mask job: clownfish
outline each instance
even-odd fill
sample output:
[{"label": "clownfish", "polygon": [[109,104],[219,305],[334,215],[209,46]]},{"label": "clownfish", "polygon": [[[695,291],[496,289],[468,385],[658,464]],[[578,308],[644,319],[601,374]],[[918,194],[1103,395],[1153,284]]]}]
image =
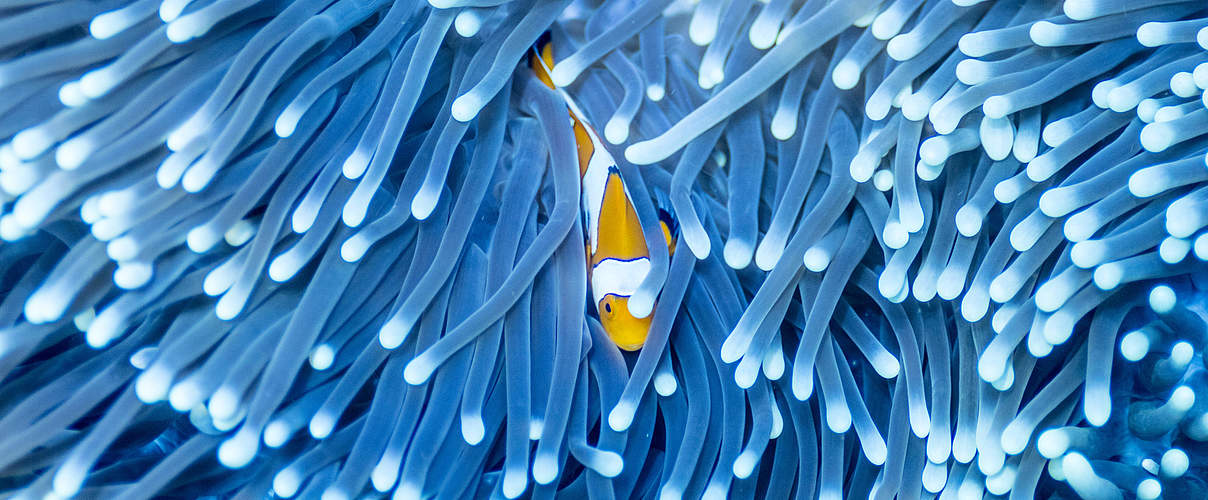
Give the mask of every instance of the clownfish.
[{"label": "clownfish", "polygon": [[[592,297],[604,330],[612,341],[621,349],[631,351],[639,350],[645,343],[653,312],[645,318],[636,318],[629,312],[628,300],[645,278],[651,267],[649,249],[624,180],[613,156],[608,152],[596,131],[586,120],[580,108],[565,91],[554,86],[549,74],[553,64],[552,47],[547,33],[533,47],[531,67],[541,81],[559,93],[566,103],[576,143],[581,183],[581,195],[588,275]],[[659,208],[659,221],[668,250],[674,252],[675,223],[667,209]]]}]

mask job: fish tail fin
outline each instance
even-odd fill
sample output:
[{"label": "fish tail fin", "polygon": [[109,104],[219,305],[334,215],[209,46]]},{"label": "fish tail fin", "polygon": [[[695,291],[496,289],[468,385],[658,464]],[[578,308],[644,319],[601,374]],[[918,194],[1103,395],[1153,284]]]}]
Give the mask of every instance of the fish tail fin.
[{"label": "fish tail fin", "polygon": [[547,31],[540,35],[533,45],[531,51],[530,66],[539,79],[551,89],[555,88],[549,73],[554,65],[551,38],[551,32]]}]

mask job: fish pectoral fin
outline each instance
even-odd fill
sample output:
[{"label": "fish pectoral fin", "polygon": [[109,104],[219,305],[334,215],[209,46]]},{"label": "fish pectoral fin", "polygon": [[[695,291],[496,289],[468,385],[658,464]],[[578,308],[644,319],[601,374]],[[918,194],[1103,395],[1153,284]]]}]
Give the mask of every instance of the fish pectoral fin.
[{"label": "fish pectoral fin", "polygon": [[668,249],[669,255],[674,255],[676,245],[676,241],[671,229],[666,222],[660,220],[660,226]]},{"label": "fish pectoral fin", "polygon": [[658,218],[662,232],[670,254],[674,254],[676,243],[676,236],[678,232],[678,221],[674,218],[672,205],[668,196],[663,190],[655,187],[654,192],[655,204]]}]

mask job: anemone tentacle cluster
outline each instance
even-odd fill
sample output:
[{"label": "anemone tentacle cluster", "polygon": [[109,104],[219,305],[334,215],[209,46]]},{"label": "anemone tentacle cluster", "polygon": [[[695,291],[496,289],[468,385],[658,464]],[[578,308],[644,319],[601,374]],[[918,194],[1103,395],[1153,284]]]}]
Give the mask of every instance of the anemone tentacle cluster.
[{"label": "anemone tentacle cluster", "polygon": [[[0,0],[0,493],[17,498],[655,498],[1208,499],[1208,4],[1193,0]],[[648,240],[661,237],[658,210],[670,210],[678,221],[678,252],[651,246],[650,271],[628,303],[634,316],[653,318],[644,349],[622,353],[589,311],[575,139],[561,98],[536,80],[527,62],[533,43],[548,32],[555,55],[550,80],[573,97],[610,146]]]}]

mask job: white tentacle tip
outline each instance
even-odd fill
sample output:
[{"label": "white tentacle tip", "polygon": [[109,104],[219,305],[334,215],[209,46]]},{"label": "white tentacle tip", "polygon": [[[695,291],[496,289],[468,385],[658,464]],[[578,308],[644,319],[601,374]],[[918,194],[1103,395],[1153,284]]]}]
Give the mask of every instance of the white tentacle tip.
[{"label": "white tentacle tip", "polygon": [[410,385],[420,385],[428,381],[435,368],[431,362],[422,357],[418,357],[408,363],[404,371],[404,378]]},{"label": "white tentacle tip", "polygon": [[475,118],[483,105],[483,100],[475,93],[469,92],[456,98],[451,105],[451,114],[454,119],[460,122],[467,122]]},{"label": "white tentacle tip", "polygon": [[622,432],[628,429],[632,423],[634,416],[635,409],[631,405],[623,401],[618,403],[608,415],[608,423],[610,428],[617,432]]}]

